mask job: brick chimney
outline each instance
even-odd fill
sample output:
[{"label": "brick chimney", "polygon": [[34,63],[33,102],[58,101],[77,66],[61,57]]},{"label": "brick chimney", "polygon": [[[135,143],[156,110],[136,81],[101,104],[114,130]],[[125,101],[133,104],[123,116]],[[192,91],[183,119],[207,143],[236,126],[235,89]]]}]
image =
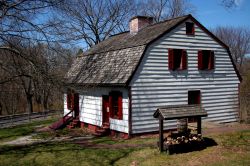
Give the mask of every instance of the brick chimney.
[{"label": "brick chimney", "polygon": [[141,29],[153,23],[153,17],[143,16],[136,16],[132,18],[131,18],[129,23],[130,29],[130,34],[135,34]]}]

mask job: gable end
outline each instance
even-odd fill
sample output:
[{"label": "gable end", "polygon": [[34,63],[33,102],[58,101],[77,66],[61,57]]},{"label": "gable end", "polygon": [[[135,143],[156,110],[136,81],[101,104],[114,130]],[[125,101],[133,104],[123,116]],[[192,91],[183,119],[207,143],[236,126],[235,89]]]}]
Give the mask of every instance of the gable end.
[{"label": "gable end", "polygon": [[206,33],[213,39],[217,42],[224,48],[227,50],[229,56],[234,69],[240,82],[242,81],[242,78],[234,62],[230,51],[228,46],[217,37],[211,32],[206,28],[197,20],[190,14],[182,20],[177,23],[173,26],[163,33],[159,35],[159,36],[152,40],[147,44],[141,57],[140,58],[139,62],[136,67],[135,69],[129,78],[126,83],[126,87],[127,86],[129,85],[137,70],[140,65],[141,62],[146,52],[148,47],[157,40],[165,35],[183,23],[189,19],[192,21],[200,28]]},{"label": "gable end", "polygon": [[190,19],[200,28],[211,37],[223,47],[227,50],[229,56],[235,71],[240,82],[242,81],[242,78],[233,60],[232,55],[228,46],[217,37],[211,32],[206,28],[198,21],[193,17],[190,14]]}]

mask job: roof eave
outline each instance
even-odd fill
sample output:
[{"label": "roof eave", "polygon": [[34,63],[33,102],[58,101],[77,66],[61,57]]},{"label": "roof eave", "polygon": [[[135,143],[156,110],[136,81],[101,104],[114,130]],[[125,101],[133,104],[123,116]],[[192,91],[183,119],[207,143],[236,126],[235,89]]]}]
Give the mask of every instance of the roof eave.
[{"label": "roof eave", "polygon": [[126,87],[128,86],[124,83],[66,83],[65,85],[69,87],[80,87],[84,88],[97,87],[115,87],[113,86],[118,87]]}]

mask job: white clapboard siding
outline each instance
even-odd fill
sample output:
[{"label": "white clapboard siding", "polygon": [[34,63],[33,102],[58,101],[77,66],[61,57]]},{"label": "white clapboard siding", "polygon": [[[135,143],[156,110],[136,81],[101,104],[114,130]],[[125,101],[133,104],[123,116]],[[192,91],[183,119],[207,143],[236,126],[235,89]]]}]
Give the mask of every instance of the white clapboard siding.
[{"label": "white clapboard siding", "polygon": [[123,96],[123,118],[122,120],[112,119],[110,117],[110,129],[122,132],[128,133],[128,113],[129,103],[128,94],[128,90],[124,88],[109,88],[107,87],[97,88],[98,87],[82,91],[84,90],[79,90],[79,97],[80,117],[80,121],[94,125],[101,126],[102,126],[102,118],[103,120],[102,113],[102,95],[109,95],[109,94],[112,90],[121,91]]},{"label": "white clapboard siding", "polygon": [[[186,36],[185,23],[184,23],[173,30],[150,45],[146,51],[141,63],[130,84],[131,88],[132,101],[132,133],[137,133],[150,132],[158,130],[158,121],[152,117],[154,112],[158,107],[173,105],[188,104],[188,90],[201,90],[201,101],[202,105],[208,113],[208,117],[203,119],[218,122],[230,122],[238,120],[238,87],[239,81],[226,49],[225,49],[201,29],[197,26],[195,26],[195,36]],[[188,69],[184,71],[168,71],[168,48],[184,49],[187,50],[187,55]],[[197,69],[198,63],[198,50],[213,50],[215,54],[215,71],[200,71]],[[175,128],[176,121],[172,121],[164,124],[164,129]]]}]

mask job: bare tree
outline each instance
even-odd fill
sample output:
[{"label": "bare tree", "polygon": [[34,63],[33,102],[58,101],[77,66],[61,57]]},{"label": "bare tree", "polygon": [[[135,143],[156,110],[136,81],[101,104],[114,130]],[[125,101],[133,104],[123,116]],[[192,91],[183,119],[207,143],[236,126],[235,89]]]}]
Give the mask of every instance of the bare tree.
[{"label": "bare tree", "polygon": [[235,8],[237,6],[236,1],[237,0],[221,0],[220,5],[222,5],[224,8],[229,9]]},{"label": "bare tree", "polygon": [[[52,26],[54,26],[53,24],[46,22],[47,20],[41,18],[47,15],[48,9],[57,4],[59,0],[35,0],[37,1],[29,0],[15,0],[11,1],[7,0],[2,0],[0,3],[0,50],[4,50],[8,51],[13,55],[18,56],[24,60],[28,61],[28,63],[33,65],[33,68],[37,67],[37,66],[31,57],[19,50],[21,47],[16,46],[17,40],[23,43],[27,43],[35,45],[34,46],[38,44],[38,42],[49,42],[54,40],[50,36],[48,29]],[[4,81],[0,79],[0,83]]]},{"label": "bare tree", "polygon": [[193,13],[195,12],[195,8],[194,5],[193,5],[187,0],[170,0],[168,3],[168,18],[173,18],[187,14]]},{"label": "bare tree", "polygon": [[[27,108],[29,113],[33,112],[33,106],[41,103],[46,110],[52,101],[61,100],[62,79],[72,60],[72,51],[64,48],[57,44],[58,38],[55,37],[50,29],[60,22],[49,22],[48,16],[50,16],[51,8],[57,5],[65,0],[11,0],[1,0],[0,3],[0,80],[0,87],[1,91],[0,96],[0,109],[1,113],[6,112],[10,114],[21,110],[20,106],[22,105]],[[21,100],[18,99],[20,96]]]},{"label": "bare tree", "polygon": [[[46,21],[46,19],[42,18],[47,16],[48,9],[58,3],[57,0],[20,0],[15,0],[11,1],[7,0],[2,0],[0,3],[0,7],[1,11],[0,16],[0,44],[12,42],[9,40],[13,37],[18,38],[25,40],[41,41],[45,41],[49,39],[46,33],[47,28],[50,26]],[[5,47],[0,47],[0,49],[8,49]]]},{"label": "bare tree", "polygon": [[[62,81],[64,75],[69,66],[72,60],[72,53],[65,49],[58,47],[53,47],[57,50],[49,50],[47,45],[41,44],[34,46],[27,43],[23,44],[22,42],[18,41],[11,43],[15,43],[15,48],[17,48],[21,56],[16,56],[16,52],[10,52],[7,50],[0,50],[1,59],[0,62],[0,73],[1,79],[0,84],[0,88],[4,88],[5,93],[1,93],[0,97],[4,97],[0,101],[2,108],[4,105],[4,110],[10,113],[11,108],[11,104],[4,100],[6,97],[17,94],[21,90],[22,97],[26,98],[28,111],[29,113],[33,113],[33,105],[42,105],[44,109],[48,109],[49,100],[53,100],[54,103],[58,99],[60,100],[62,95],[61,87],[63,86]],[[28,57],[32,60],[32,63],[23,58],[23,56]],[[16,89],[10,88],[13,86],[17,87]]]},{"label": "bare tree", "polygon": [[55,18],[50,22],[61,21],[54,29],[58,36],[62,41],[69,42],[71,41],[76,42],[84,42],[89,47],[90,47],[104,40],[112,34],[124,31],[127,27],[127,21],[131,14],[131,9],[130,7],[133,2],[132,0],[109,0],[105,1],[101,0],[74,0],[70,1],[65,1],[58,6],[55,7]]},{"label": "bare tree", "polygon": [[228,45],[233,57],[234,62],[236,63],[239,70],[241,70],[241,68],[245,58],[246,53],[250,53],[250,29],[242,27],[218,27],[213,30],[216,35],[217,36],[226,44]]},{"label": "bare tree", "polygon": [[176,17],[191,13],[194,13],[195,9],[194,5],[193,5],[187,0],[147,0],[143,1],[138,1],[137,7],[138,14],[143,15],[153,16],[155,22],[158,22],[166,19],[170,19]]}]

